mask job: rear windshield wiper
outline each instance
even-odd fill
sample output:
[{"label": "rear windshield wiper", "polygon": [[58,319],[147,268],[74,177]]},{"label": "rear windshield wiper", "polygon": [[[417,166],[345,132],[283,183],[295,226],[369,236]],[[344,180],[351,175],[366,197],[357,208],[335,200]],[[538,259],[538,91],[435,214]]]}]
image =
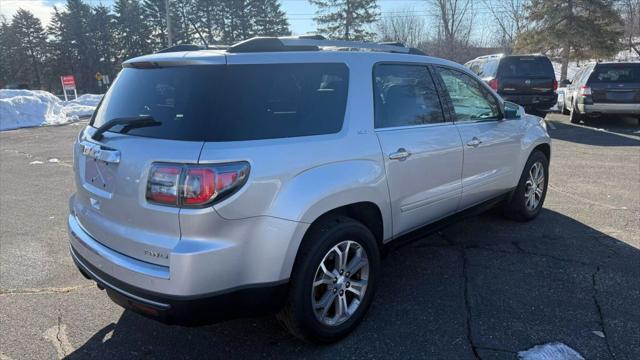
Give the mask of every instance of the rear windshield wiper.
[{"label": "rear windshield wiper", "polygon": [[92,139],[98,141],[103,138],[103,133],[109,130],[115,126],[121,125],[125,125],[121,132],[125,133],[132,129],[136,128],[161,125],[161,122],[156,121],[153,117],[146,115],[140,116],[115,118],[108,121],[101,125],[92,136]]}]

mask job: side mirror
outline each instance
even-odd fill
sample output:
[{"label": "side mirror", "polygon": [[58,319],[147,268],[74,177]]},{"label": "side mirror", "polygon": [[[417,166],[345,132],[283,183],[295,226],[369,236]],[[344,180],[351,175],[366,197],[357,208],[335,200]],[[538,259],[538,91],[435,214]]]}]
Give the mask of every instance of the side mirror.
[{"label": "side mirror", "polygon": [[504,111],[505,119],[510,120],[514,120],[519,119],[523,117],[525,113],[525,111],[523,107],[515,103],[514,103],[506,101],[504,103]]},{"label": "side mirror", "polygon": [[560,82],[560,86],[565,87],[568,85],[572,84],[572,83],[569,79],[565,79]]}]

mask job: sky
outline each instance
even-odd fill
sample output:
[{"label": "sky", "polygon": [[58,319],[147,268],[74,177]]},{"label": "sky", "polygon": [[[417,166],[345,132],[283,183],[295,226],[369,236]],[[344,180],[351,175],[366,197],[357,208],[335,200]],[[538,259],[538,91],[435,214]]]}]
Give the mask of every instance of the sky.
[{"label": "sky", "polygon": [[[302,34],[316,31],[316,25],[313,19],[316,9],[316,7],[312,5],[306,0],[280,0],[283,10],[287,13],[291,29],[294,34]],[[0,0],[0,15],[4,15],[8,20],[19,8],[23,8],[32,12],[46,25],[50,21],[52,12],[54,6],[64,7],[64,0]],[[414,14],[429,18],[425,0],[377,0],[381,13],[393,15],[400,11],[410,11]],[[111,6],[114,0],[83,0],[93,5],[102,4]]]}]

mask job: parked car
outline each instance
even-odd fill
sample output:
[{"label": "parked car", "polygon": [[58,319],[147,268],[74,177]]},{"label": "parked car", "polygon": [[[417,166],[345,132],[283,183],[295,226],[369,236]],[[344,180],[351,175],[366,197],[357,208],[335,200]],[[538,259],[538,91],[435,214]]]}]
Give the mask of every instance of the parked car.
[{"label": "parked car", "polygon": [[518,105],[506,102],[466,68],[450,61],[419,55],[407,47],[368,43],[323,40],[317,37],[253,38],[224,50],[156,53],[128,60],[74,146],[75,194],[71,197],[68,221],[72,257],[82,274],[98,283],[116,303],[139,313],[172,324],[200,324],[229,318],[275,312],[293,334],[309,341],[330,342],[345,336],[361,321],[381,280],[380,255],[385,245],[414,230],[474,208],[501,203],[507,215],[520,221],[536,218],[544,202],[549,176],[550,140],[542,119],[526,114]]},{"label": "parked car", "polygon": [[558,84],[551,61],[544,55],[508,55],[497,54],[479,57],[464,64],[491,86],[490,87],[507,101],[516,103],[524,107],[528,110],[547,110],[556,105]]},{"label": "parked car", "polygon": [[30,88],[29,84],[25,83],[12,83],[5,85],[4,89],[19,90],[30,90]]},{"label": "parked car", "polygon": [[607,62],[605,63],[593,63],[586,65],[577,72],[572,80],[563,82],[567,88],[564,100],[563,113],[570,115],[571,123],[578,123],[588,116],[598,116],[608,114],[628,115],[638,117],[640,124],[640,62]]}]

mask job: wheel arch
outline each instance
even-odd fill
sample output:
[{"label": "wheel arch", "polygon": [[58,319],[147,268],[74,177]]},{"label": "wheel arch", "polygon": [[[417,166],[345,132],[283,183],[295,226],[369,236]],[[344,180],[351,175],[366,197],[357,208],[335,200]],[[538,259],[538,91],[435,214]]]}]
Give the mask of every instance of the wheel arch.
[{"label": "wheel arch", "polygon": [[306,242],[311,238],[310,235],[315,229],[323,223],[337,217],[348,217],[361,223],[371,231],[375,238],[378,246],[378,251],[382,252],[385,236],[385,232],[389,232],[392,230],[386,228],[383,212],[379,205],[370,201],[360,201],[343,205],[326,211],[315,218],[306,229],[301,237],[299,242],[291,243],[287,258],[292,260],[283,265],[283,274],[290,275],[300,255],[301,250]]},{"label": "wheel arch", "polygon": [[530,157],[533,152],[537,150],[541,151],[546,157],[549,162],[551,158],[551,148],[550,144],[546,143],[541,143],[534,147],[527,158]]}]

